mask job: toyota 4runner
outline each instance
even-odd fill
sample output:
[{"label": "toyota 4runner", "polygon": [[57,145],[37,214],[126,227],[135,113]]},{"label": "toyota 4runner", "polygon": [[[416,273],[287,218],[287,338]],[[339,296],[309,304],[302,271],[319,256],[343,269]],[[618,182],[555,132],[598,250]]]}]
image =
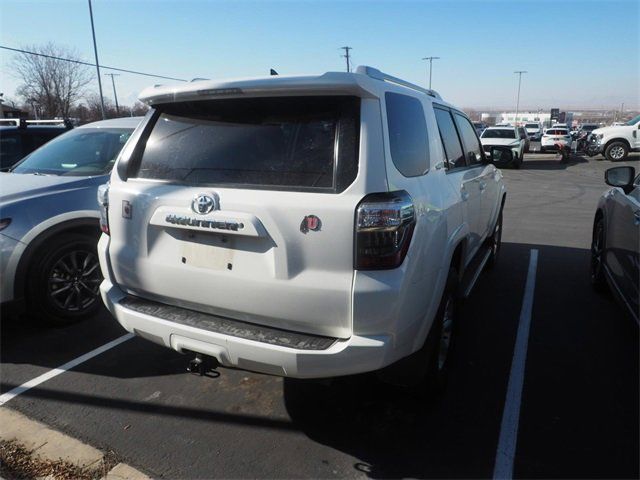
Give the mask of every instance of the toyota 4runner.
[{"label": "toyota 4runner", "polygon": [[459,298],[467,296],[484,267],[495,261],[500,245],[505,190],[501,173],[493,163],[512,160],[511,148],[496,146],[486,157],[473,125],[465,114],[436,94],[366,66],[356,72],[215,82],[201,81],[178,87],[153,87],[141,94],[152,110],[120,155],[110,181],[98,194],[102,209],[102,234],[98,251],[105,279],[100,288],[107,308],[127,330],[156,343],[229,367],[299,378],[330,377],[382,369],[403,360],[422,367],[414,370],[435,379],[445,373]]}]

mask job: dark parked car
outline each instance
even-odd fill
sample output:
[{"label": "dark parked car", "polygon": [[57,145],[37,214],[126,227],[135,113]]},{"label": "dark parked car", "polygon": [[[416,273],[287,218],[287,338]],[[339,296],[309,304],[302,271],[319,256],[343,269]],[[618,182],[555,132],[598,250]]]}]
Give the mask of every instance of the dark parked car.
[{"label": "dark parked car", "polygon": [[596,290],[605,290],[607,283],[614,294],[628,310],[637,323],[640,317],[639,307],[640,247],[640,175],[636,176],[635,168],[628,166],[609,168],[605,173],[605,180],[612,188],[602,195],[599,202],[594,222],[591,252],[591,280]]},{"label": "dark parked car", "polygon": [[530,139],[528,134],[525,128],[523,127],[518,127],[518,131],[519,137],[525,141],[524,152],[528,153],[530,149]]},{"label": "dark parked car", "polygon": [[17,125],[6,125],[7,121],[4,125],[0,125],[0,170],[6,170],[33,151],[57,136],[69,130],[70,127],[62,122],[57,125],[51,125],[33,124],[25,121],[17,122],[16,120]]}]

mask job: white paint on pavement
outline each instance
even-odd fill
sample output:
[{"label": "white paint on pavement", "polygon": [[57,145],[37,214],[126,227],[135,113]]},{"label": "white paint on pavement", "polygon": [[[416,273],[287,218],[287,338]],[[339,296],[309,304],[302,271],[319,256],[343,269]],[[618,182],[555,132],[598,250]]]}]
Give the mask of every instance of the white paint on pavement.
[{"label": "white paint on pavement", "polygon": [[538,253],[538,249],[531,249],[530,258],[522,305],[507,389],[493,474],[493,479],[511,479],[513,475],[513,467],[516,449],[521,401],[523,386],[530,327],[535,288]]},{"label": "white paint on pavement", "polygon": [[130,332],[89,352],[68,362],[37,377],[1,395],[0,396],[0,407],[9,401],[28,390],[39,385],[44,382],[61,374],[87,361],[96,356],[109,350],[134,337]]}]

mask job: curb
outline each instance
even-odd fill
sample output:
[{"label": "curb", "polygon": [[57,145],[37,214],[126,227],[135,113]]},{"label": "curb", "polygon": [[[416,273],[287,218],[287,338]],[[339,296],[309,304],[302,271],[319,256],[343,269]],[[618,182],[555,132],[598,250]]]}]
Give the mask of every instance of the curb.
[{"label": "curb", "polygon": [[[17,411],[1,406],[0,411],[0,441],[14,441],[32,451],[32,457],[37,457],[43,460],[54,461],[61,460],[83,468],[93,468],[98,467],[104,458],[103,452],[89,445],[53,429],[39,422],[30,419]],[[128,465],[123,463],[117,463],[106,475],[105,480],[150,480],[148,476]]]}]

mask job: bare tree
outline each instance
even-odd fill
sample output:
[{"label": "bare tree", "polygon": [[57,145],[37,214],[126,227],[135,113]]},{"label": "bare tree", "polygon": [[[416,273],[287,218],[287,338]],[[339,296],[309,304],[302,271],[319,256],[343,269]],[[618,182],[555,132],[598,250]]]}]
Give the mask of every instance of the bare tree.
[{"label": "bare tree", "polygon": [[59,57],[74,60],[81,60],[75,50],[60,46],[50,42],[41,46],[34,45],[22,47],[25,50],[49,56],[45,57],[22,53],[16,55],[13,59],[11,66],[13,70],[13,74],[24,82],[16,91],[22,97],[26,103],[34,105],[45,119],[57,116],[68,117],[72,106],[82,97],[85,87],[91,82],[92,77],[86,66],[79,64],[49,57]]},{"label": "bare tree", "polygon": [[145,116],[149,109],[149,106],[141,102],[137,101],[131,109],[132,116]]}]

